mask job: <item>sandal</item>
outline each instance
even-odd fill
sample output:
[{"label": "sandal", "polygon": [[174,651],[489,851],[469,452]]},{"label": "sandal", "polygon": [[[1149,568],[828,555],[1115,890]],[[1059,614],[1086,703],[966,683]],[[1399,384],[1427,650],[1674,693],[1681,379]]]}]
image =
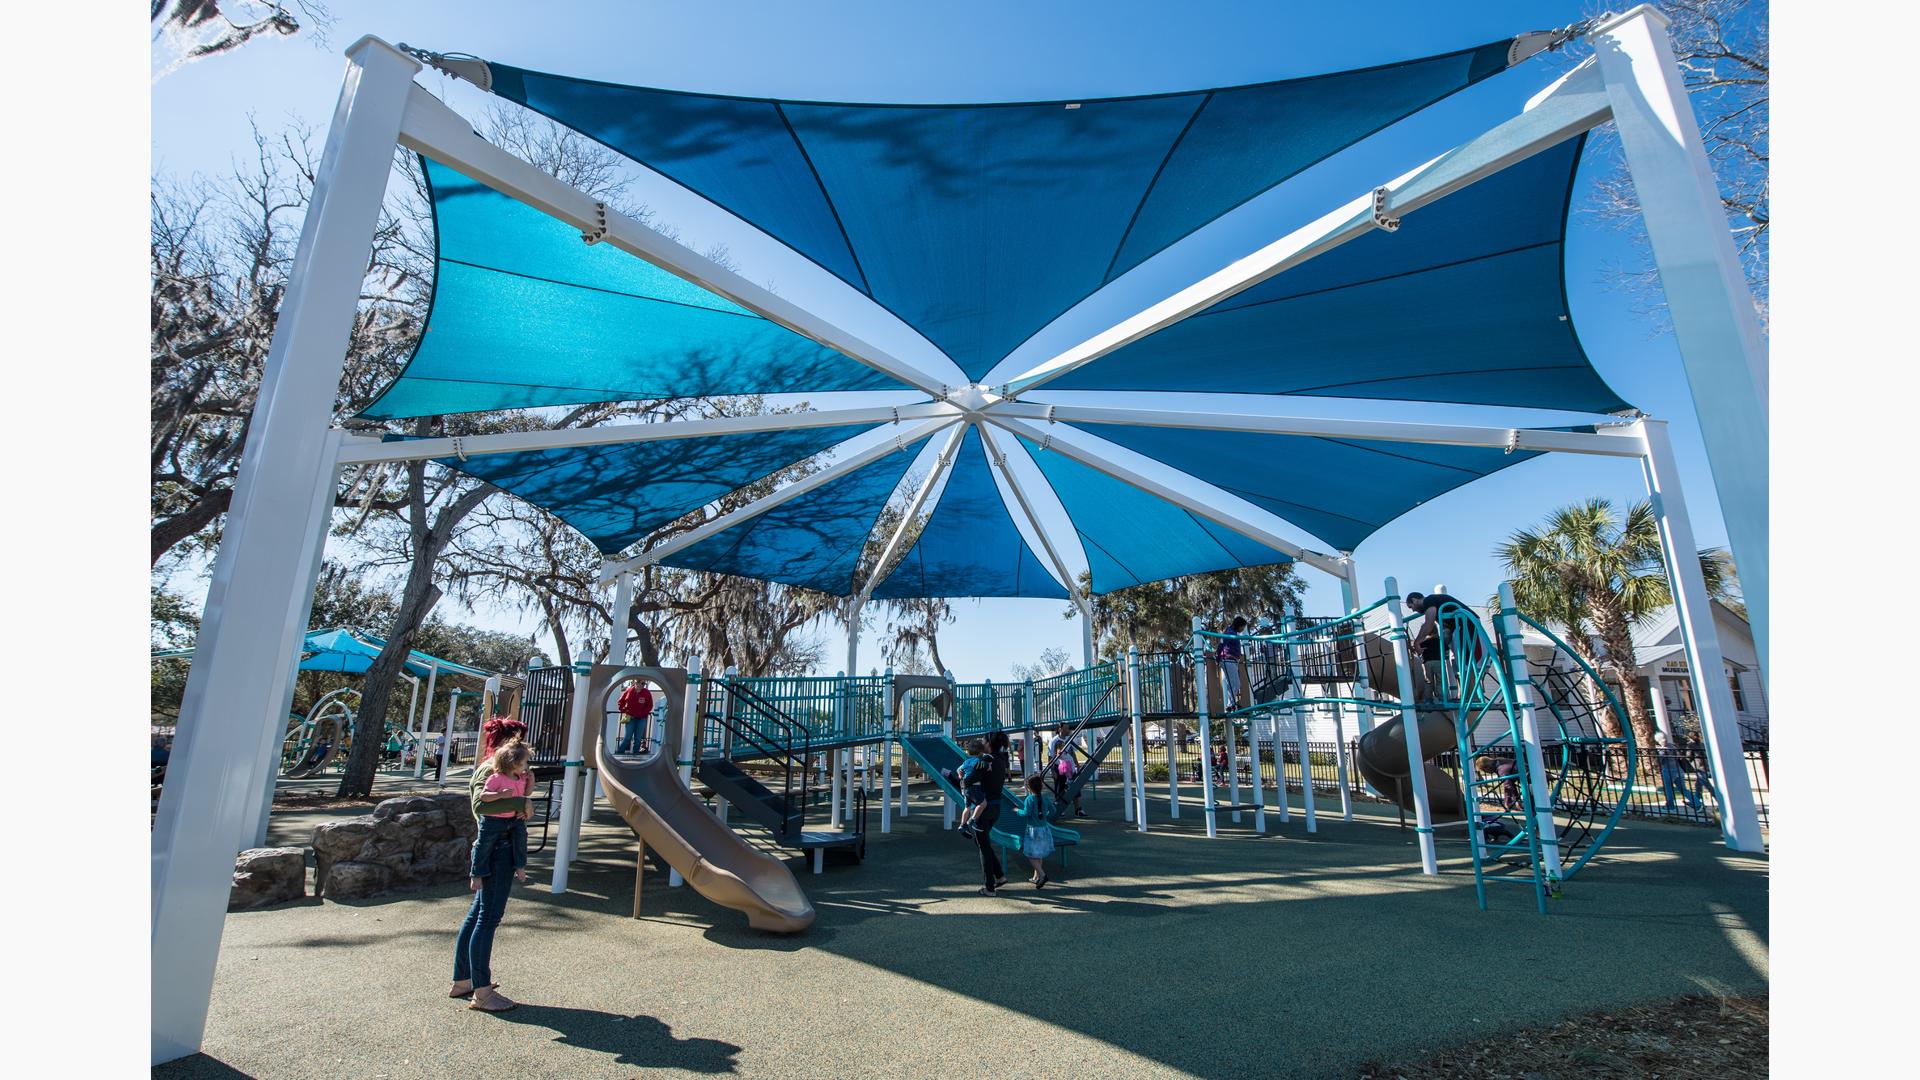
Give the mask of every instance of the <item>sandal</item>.
[{"label": "sandal", "polygon": [[[474,993],[475,987],[472,985],[471,980],[462,980],[468,984],[466,989],[462,990],[455,988],[450,988],[448,996],[454,999],[462,999],[470,997]],[[495,982],[486,985],[490,988],[498,988],[499,983]]]},{"label": "sandal", "polygon": [[477,996],[469,1003],[468,1009],[493,1013],[505,1012],[516,1007],[517,1003],[496,992],[489,995],[485,1002]]}]

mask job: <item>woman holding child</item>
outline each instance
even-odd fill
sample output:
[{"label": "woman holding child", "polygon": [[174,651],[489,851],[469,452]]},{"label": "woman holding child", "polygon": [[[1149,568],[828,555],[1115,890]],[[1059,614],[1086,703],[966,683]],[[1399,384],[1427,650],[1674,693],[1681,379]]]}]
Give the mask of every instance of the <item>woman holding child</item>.
[{"label": "woman holding child", "polygon": [[469,1009],[502,1013],[517,1004],[499,993],[490,968],[492,943],[514,881],[526,883],[526,820],[531,813],[527,799],[531,789],[530,751],[524,739],[527,726],[513,718],[497,717],[484,723],[482,753],[469,784],[471,807],[480,827],[471,854],[469,885],[475,896],[457,937],[453,983],[448,996],[455,998],[471,997]]}]

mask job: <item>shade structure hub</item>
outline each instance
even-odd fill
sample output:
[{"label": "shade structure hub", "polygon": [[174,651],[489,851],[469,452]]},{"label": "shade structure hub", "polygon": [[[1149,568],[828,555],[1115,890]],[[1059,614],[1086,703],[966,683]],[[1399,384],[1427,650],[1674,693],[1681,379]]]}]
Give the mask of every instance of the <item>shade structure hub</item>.
[{"label": "shade structure hub", "polygon": [[946,400],[962,410],[970,420],[978,420],[994,404],[1002,399],[988,386],[975,382],[950,390],[946,396]]}]

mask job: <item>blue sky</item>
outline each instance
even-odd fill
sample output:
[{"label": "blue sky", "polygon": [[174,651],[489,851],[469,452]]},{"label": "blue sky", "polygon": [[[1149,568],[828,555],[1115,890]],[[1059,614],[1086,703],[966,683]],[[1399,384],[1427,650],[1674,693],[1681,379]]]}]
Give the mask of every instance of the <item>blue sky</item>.
[{"label": "blue sky", "polygon": [[[248,115],[270,130],[291,118],[322,124],[338,91],[342,49],[362,34],[579,76],[676,88],[832,100],[1008,100],[1138,93],[1234,84],[1369,65],[1456,49],[1576,20],[1588,12],[1573,3],[1298,5],[1215,2],[908,5],[841,1],[830,4],[637,4],[378,3],[330,0],[335,22],[323,47],[308,37],[254,43],[235,54],[191,64],[161,79],[152,89],[152,169],[170,174],[219,173],[250,150]],[[1535,61],[1483,83],[1284,186],[1146,266],[1029,343],[1034,352],[1068,343],[1508,116],[1565,64],[1556,57]],[[1390,573],[1408,588],[1444,583],[1464,598],[1485,596],[1499,579],[1490,551],[1508,532],[1567,502],[1597,494],[1630,501],[1644,495],[1636,465],[1627,461],[1565,457],[1534,460],[1439,498],[1382,529],[1355,553],[1370,592]],[[1576,326],[1598,369],[1624,398],[1671,422],[1700,542],[1724,544],[1723,529],[1675,345],[1626,293],[1606,284],[1608,269],[1637,259],[1625,237],[1578,211],[1577,193],[1565,272]],[[825,276],[660,181],[633,192],[697,243],[726,242],[744,271],[800,301],[871,328],[879,344],[926,348],[848,300]],[[998,678],[1052,644],[1079,654],[1078,624],[1061,618],[1063,603],[1037,600],[956,601],[959,622],[942,634],[942,653],[961,679]],[[464,613],[443,600],[443,614],[505,629],[531,630],[518,615],[488,610]],[[1336,611],[1338,586],[1308,570],[1310,612]],[[433,76],[421,81],[471,115],[483,96]],[[1429,417],[1436,411],[1393,405],[1363,415]],[[841,666],[841,633],[826,627],[831,669]],[[879,656],[870,639],[862,648],[863,668]]]}]

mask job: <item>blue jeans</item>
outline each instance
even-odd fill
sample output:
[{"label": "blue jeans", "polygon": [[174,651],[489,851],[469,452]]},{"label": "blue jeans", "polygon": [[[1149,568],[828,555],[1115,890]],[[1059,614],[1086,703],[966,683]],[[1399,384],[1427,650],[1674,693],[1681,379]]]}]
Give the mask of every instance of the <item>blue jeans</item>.
[{"label": "blue jeans", "polygon": [[1661,779],[1666,809],[1670,810],[1675,809],[1675,795],[1677,790],[1693,810],[1697,811],[1702,808],[1697,794],[1691,788],[1684,770],[1678,762],[1667,761],[1660,764]]},{"label": "blue jeans", "polygon": [[644,721],[638,718],[628,717],[622,721],[621,736],[616,750],[616,754],[639,754],[644,741],[643,730]]},{"label": "blue jeans", "polygon": [[496,929],[502,917],[513,882],[514,865],[510,830],[487,830],[483,827],[474,857],[474,865],[484,867],[481,888],[477,891],[457,938],[453,979],[457,981],[471,980],[476,987],[492,984],[490,965],[491,951]]},{"label": "blue jeans", "polygon": [[472,849],[470,861],[470,876],[485,877],[489,871],[488,859],[497,836],[505,836],[511,852],[511,868],[518,869],[526,866],[528,842],[526,822],[518,817],[500,818],[486,816],[479,819],[479,831]]}]

